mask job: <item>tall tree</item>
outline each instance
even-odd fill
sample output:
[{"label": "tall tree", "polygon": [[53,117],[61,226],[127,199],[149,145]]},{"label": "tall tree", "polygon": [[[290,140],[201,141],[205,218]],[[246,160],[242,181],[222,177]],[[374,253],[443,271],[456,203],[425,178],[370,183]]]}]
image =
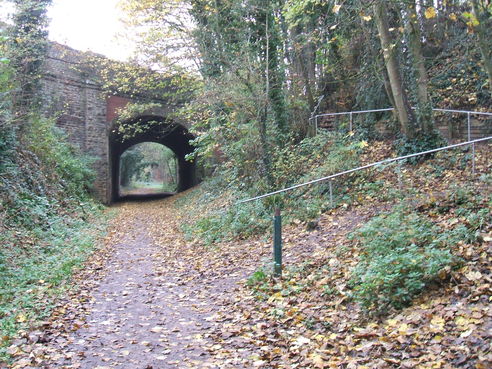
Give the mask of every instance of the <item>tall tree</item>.
[{"label": "tall tree", "polygon": [[390,83],[395,106],[400,124],[401,130],[405,137],[412,139],[415,134],[414,123],[415,119],[404,87],[397,55],[398,45],[391,37],[388,16],[388,9],[385,1],[377,0],[373,6],[375,18],[379,34],[381,45]]},{"label": "tall tree", "polygon": [[408,37],[408,44],[412,59],[414,72],[416,76],[415,80],[416,88],[416,103],[417,112],[416,116],[419,127],[424,134],[430,134],[434,131],[433,112],[428,90],[428,76],[425,64],[425,60],[422,51],[422,45],[421,26],[417,12],[416,4],[415,0],[408,0],[403,11],[405,18],[405,26]]},{"label": "tall tree", "polygon": [[492,39],[491,35],[492,25],[492,2],[489,0],[471,0],[474,18],[472,24],[477,34],[478,42],[483,58],[484,67],[489,79],[489,90],[492,95]]}]

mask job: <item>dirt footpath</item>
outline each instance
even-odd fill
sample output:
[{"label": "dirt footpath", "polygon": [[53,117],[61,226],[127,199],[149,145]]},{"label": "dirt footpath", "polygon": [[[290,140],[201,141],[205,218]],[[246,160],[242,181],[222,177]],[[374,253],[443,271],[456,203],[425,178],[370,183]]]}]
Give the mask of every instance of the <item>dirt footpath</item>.
[{"label": "dirt footpath", "polygon": [[[282,341],[291,334],[276,323],[272,324],[263,316],[267,311],[260,306],[253,292],[243,287],[248,277],[264,265],[271,269],[272,250],[270,233],[243,241],[234,241],[208,248],[185,240],[181,230],[182,219],[178,215],[174,204],[179,195],[168,199],[143,202],[129,202],[116,207],[117,215],[112,222],[105,246],[95,254],[93,260],[76,278],[76,289],[70,292],[39,330],[30,333],[23,351],[12,368],[117,369],[216,368],[220,369],[287,368],[307,367],[285,363],[292,355],[296,361],[303,356],[289,351],[291,346]],[[367,215],[350,214],[349,219],[339,219],[341,225],[334,223],[329,233],[322,229],[325,221],[320,221],[320,229],[309,232],[298,226],[296,238],[285,237],[284,260],[286,265],[301,265],[333,244],[344,234],[365,219]],[[280,361],[270,361],[263,359],[270,354],[275,355],[282,348],[290,352]],[[295,234],[293,226],[286,226],[286,234]],[[276,301],[269,299],[267,305]]]},{"label": "dirt footpath", "polygon": [[255,268],[255,263],[262,253],[257,254],[250,262],[238,265],[214,250],[201,247],[192,248],[187,245],[180,230],[180,220],[173,205],[173,198],[162,200],[138,203],[127,203],[117,207],[118,215],[114,220],[105,246],[78,278],[78,287],[55,311],[39,332],[32,333],[28,343],[29,357],[19,356],[12,368],[30,368],[103,369],[114,368],[141,369],[174,368],[238,368],[247,367],[248,350],[238,358],[235,345],[225,348],[212,338],[219,332],[227,314],[228,292],[235,288],[236,282]]}]

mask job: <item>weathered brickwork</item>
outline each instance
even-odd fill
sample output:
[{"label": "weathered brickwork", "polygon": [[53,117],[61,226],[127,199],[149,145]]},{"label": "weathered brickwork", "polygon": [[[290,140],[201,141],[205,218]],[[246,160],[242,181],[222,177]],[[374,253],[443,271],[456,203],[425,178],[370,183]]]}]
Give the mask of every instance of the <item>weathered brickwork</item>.
[{"label": "weathered brickwork", "polygon": [[[86,54],[56,43],[52,43],[44,68],[43,93],[45,113],[51,115],[55,114],[58,118],[57,125],[65,131],[68,136],[70,142],[79,147],[81,151],[90,155],[96,159],[94,164],[97,174],[97,178],[94,184],[95,195],[102,201],[108,203],[118,198],[117,187],[114,182],[118,180],[119,172],[115,166],[119,166],[119,157],[127,147],[120,144],[112,142],[110,131],[117,116],[117,109],[123,107],[131,100],[123,96],[107,96],[102,89],[96,73],[89,70],[84,63]],[[163,104],[159,117],[165,126],[169,124],[166,120],[166,115],[171,109]],[[159,141],[148,135],[134,141],[134,143],[149,141]],[[187,184],[183,184],[182,188],[188,187],[195,182],[194,178],[189,178]],[[193,168],[189,167],[183,174],[189,176]],[[173,147],[174,152],[180,151],[179,147]],[[176,141],[182,146],[179,136]],[[186,133],[186,126],[182,130]],[[176,155],[185,155],[180,152]],[[183,141],[186,147],[187,142]],[[188,146],[185,151],[189,150]]]}]

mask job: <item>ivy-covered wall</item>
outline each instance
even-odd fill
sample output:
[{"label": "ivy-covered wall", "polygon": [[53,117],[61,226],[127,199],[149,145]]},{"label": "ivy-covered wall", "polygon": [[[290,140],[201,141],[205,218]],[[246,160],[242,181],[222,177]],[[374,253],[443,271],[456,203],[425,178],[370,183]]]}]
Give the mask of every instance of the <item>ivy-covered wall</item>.
[{"label": "ivy-covered wall", "polygon": [[[126,103],[137,103],[140,99],[129,96],[118,96],[108,92],[101,77],[101,70],[96,67],[94,61],[103,57],[78,51],[57,43],[50,43],[49,51],[43,68],[42,89],[43,108],[48,116],[57,115],[57,125],[65,131],[70,141],[83,152],[92,156],[96,159],[94,164],[97,175],[94,185],[96,196],[102,201],[107,203],[118,197],[113,193],[115,187],[112,183],[115,179],[114,172],[111,167],[115,161],[111,156],[112,152],[111,147],[112,143],[111,133],[120,108],[124,107]],[[174,104],[160,100],[158,110],[153,112],[160,120],[167,121],[174,108]],[[145,95],[147,91],[138,91],[140,97],[144,100],[149,100]],[[189,128],[187,123],[181,121],[179,125],[186,129]]]}]

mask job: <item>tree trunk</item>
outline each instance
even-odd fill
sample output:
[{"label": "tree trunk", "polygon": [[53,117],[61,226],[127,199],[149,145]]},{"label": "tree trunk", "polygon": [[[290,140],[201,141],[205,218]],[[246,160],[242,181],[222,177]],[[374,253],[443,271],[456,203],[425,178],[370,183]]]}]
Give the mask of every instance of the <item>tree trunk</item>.
[{"label": "tree trunk", "polygon": [[383,51],[383,54],[390,82],[392,94],[395,104],[395,108],[397,112],[402,134],[408,138],[414,138],[413,116],[401,78],[399,64],[396,55],[396,44],[392,43],[391,37],[388,24],[387,13],[387,9],[385,1],[378,1],[373,5],[373,9]]},{"label": "tree trunk", "polygon": [[[391,88],[391,84],[388,75],[387,70],[384,69],[384,60],[383,62],[379,56],[378,59],[378,64],[380,64],[382,69],[384,87],[388,98],[390,102],[390,103],[393,107],[396,106],[395,101]],[[395,120],[398,120],[398,115],[396,111],[393,111],[393,116]]]},{"label": "tree trunk", "polygon": [[424,133],[431,133],[434,129],[433,113],[428,91],[428,76],[425,65],[425,60],[422,52],[421,39],[421,34],[419,20],[417,14],[415,2],[411,1],[406,10],[406,14],[407,18],[405,26],[409,39],[409,48],[412,55],[414,68],[416,72],[417,108],[417,119],[420,126]]},{"label": "tree trunk", "polygon": [[490,31],[492,28],[492,15],[487,7],[489,6],[485,0],[472,0],[472,8],[475,16],[479,23],[475,28],[477,34],[479,46],[482,54],[484,65],[489,81],[489,91],[492,96],[492,39]]},{"label": "tree trunk", "polygon": [[[312,48],[313,50],[312,43],[304,41],[300,42],[298,41],[303,35],[303,31],[300,25],[292,29],[294,41],[293,45],[294,51],[294,66],[296,74],[301,76],[302,82],[310,112],[312,112],[315,106],[315,101],[314,99],[312,85],[314,81],[314,61],[311,55],[313,55]],[[307,34],[311,31],[306,29],[305,32]]]},{"label": "tree trunk", "polygon": [[266,27],[265,40],[266,44],[265,49],[266,56],[265,60],[267,73],[267,94],[274,114],[277,127],[280,133],[278,142],[282,145],[289,133],[287,109],[283,86],[285,78],[279,53],[279,48],[281,44],[280,38],[278,32],[272,7],[268,3],[265,16]]}]

